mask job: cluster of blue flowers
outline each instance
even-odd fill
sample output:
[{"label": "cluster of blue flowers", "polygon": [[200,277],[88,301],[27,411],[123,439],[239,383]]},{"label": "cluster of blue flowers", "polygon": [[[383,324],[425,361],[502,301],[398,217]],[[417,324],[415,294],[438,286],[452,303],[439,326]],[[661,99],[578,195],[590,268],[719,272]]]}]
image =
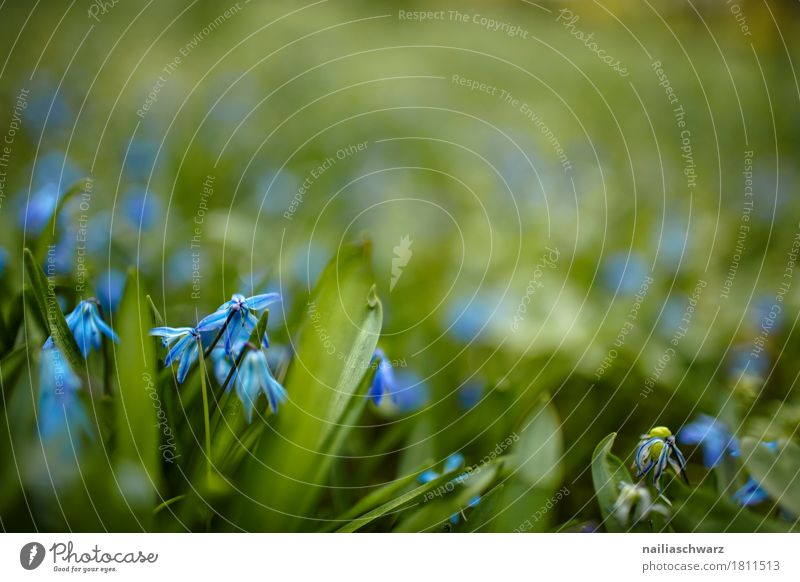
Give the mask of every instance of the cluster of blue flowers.
[{"label": "cluster of blue flowers", "polygon": [[[43,345],[40,357],[39,429],[43,439],[49,440],[60,435],[69,435],[70,426],[89,434],[90,430],[89,422],[78,400],[78,392],[81,387],[81,381],[56,345],[50,336]],[[71,313],[66,316],[66,321],[84,358],[88,358],[90,352],[101,348],[103,335],[116,343],[120,339],[101,317],[97,301],[92,298],[80,302]]]},{"label": "cluster of blue flowers", "polygon": [[215,375],[227,391],[233,386],[244,407],[248,420],[251,421],[254,407],[259,395],[263,393],[267,399],[271,412],[276,413],[279,405],[287,400],[286,391],[272,375],[267,357],[268,339],[265,333],[259,345],[250,344],[250,337],[257,324],[259,315],[271,304],[280,300],[280,295],[276,293],[266,293],[247,298],[240,294],[235,294],[212,313],[199,321],[196,327],[157,327],[151,330],[151,335],[161,338],[164,346],[169,349],[164,363],[167,367],[178,361],[177,379],[180,384],[184,382],[193,364],[201,357],[205,357],[208,349],[212,359]]},{"label": "cluster of blue flowers", "polygon": [[[441,474],[433,469],[429,469],[425,471],[418,477],[418,481],[423,484],[429,483],[441,476],[456,472],[464,466],[465,460],[462,454],[458,453],[454,453],[445,460],[443,467],[443,471]],[[465,508],[451,515],[449,521],[454,525],[458,524],[463,514],[464,509],[472,508],[478,505],[481,499],[480,495],[475,495],[468,500]],[[467,480],[469,473],[461,473],[454,478],[451,482],[455,485],[460,484]]]}]

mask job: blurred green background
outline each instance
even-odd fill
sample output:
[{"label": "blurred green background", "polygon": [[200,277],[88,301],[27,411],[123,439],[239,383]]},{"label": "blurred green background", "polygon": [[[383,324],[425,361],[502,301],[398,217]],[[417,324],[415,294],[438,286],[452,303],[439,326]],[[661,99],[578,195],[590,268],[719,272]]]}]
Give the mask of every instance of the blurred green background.
[{"label": "blurred green background", "polygon": [[[5,2],[1,14],[0,133],[17,126],[4,169],[0,210],[4,318],[20,310],[11,299],[22,286],[22,247],[36,244],[55,195],[80,177],[92,177],[92,190],[63,209],[55,249],[65,306],[81,295],[74,281],[82,275],[113,314],[126,269],[134,264],[168,325],[190,325],[235,293],[281,292],[285,301],[270,314],[270,340],[288,346],[305,314],[306,298],[325,264],[349,241],[371,240],[371,270],[385,311],[380,346],[396,363],[402,385],[397,403],[369,410],[346,446],[332,481],[350,489],[322,500],[315,515],[333,517],[363,496],[362,489],[403,476],[426,459],[441,461],[457,450],[475,464],[511,434],[524,434],[525,419],[546,400],[557,435],[546,486],[534,496],[526,482],[509,484],[525,494],[505,498],[494,529],[513,530],[563,486],[570,491],[534,529],[600,520],[588,467],[597,442],[615,430],[617,454],[624,459],[652,425],[678,428],[700,413],[724,416],[736,431],[766,439],[793,438],[800,420],[797,392],[797,284],[787,272],[798,233],[798,84],[795,73],[799,16],[795,3],[739,1],[739,14],[724,2],[458,2],[264,2],[111,3]],[[22,491],[53,487],[32,471],[3,479],[3,529],[92,527],[96,522],[55,518],[41,522],[22,506]],[[38,442],[29,417],[5,414],[1,459],[11,468]],[[441,17],[418,22],[402,14],[441,10]],[[690,456],[690,480],[703,479],[698,456]],[[603,62],[597,50],[621,63],[625,74]],[[35,391],[35,377],[23,372],[19,385]]]}]

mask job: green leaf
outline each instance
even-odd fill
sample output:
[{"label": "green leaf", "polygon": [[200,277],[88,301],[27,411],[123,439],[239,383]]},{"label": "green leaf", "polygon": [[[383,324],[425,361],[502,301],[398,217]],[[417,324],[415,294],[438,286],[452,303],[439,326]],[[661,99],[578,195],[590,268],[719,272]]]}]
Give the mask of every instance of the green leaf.
[{"label": "green leaf", "polygon": [[146,295],[146,296],[153,321],[154,325],[157,327],[164,325],[164,320],[161,314],[154,303],[150,295]]},{"label": "green leaf", "polygon": [[781,444],[776,451],[763,446],[757,439],[746,437],[742,439],[741,456],[748,471],[779,505],[795,516],[800,516],[800,446],[790,441]]},{"label": "green leaf", "polygon": [[[432,498],[433,492],[454,479],[456,475],[450,473],[439,477],[382,505],[351,522],[337,531],[341,533],[350,533],[358,530],[378,519],[421,504],[428,498]],[[489,469],[502,462],[505,458],[497,458],[482,465],[482,469]]]},{"label": "green leaf", "polygon": [[49,285],[48,280],[30,250],[26,248],[24,252],[25,269],[31,285],[31,289],[38,311],[57,347],[64,355],[73,370],[77,374],[82,375],[85,370],[85,361],[69,328],[57,300],[53,287]]},{"label": "green leaf", "polygon": [[296,343],[296,353],[284,384],[289,397],[278,413],[272,430],[265,431],[255,453],[245,467],[241,508],[243,521],[248,529],[261,530],[292,531],[301,528],[303,518],[315,520],[312,504],[323,492],[328,476],[320,473],[320,466],[328,462],[343,439],[332,436],[341,424],[354,398],[364,400],[356,391],[369,367],[382,326],[382,306],[375,293],[370,265],[369,244],[344,247],[322,274],[320,280],[308,301]]},{"label": "green leaf", "polygon": [[39,263],[44,262],[47,252],[48,246],[52,244],[56,237],[57,221],[60,214],[67,202],[80,192],[90,192],[94,181],[89,177],[84,177],[73,183],[59,198],[57,205],[50,218],[47,225],[42,232],[36,244],[35,251],[35,256]]},{"label": "green leaf", "polygon": [[[119,344],[114,344],[117,389],[114,400],[117,474],[123,496],[132,507],[147,507],[150,511],[154,503],[156,490],[160,481],[159,427],[166,414],[161,405],[156,385],[156,359],[154,345],[149,336],[150,316],[137,271],[131,268],[117,315],[113,323],[120,340]],[[120,473],[127,479],[127,483],[120,480]]]},{"label": "green leaf", "polygon": [[617,434],[611,433],[598,444],[593,453],[591,468],[592,478],[596,496],[604,520],[604,524],[609,531],[623,531],[612,514],[613,508],[620,492],[620,486],[621,482],[633,483],[633,480],[623,462],[610,452]]}]

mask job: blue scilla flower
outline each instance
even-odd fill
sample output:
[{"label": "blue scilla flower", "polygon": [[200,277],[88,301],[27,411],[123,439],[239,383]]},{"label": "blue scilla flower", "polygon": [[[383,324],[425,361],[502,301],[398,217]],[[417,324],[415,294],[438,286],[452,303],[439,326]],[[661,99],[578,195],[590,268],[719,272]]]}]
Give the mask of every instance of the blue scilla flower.
[{"label": "blue scilla flower", "polygon": [[744,485],[733,494],[733,500],[743,506],[751,506],[762,502],[768,499],[769,495],[753,477],[750,477]]},{"label": "blue scilla flower", "polygon": [[611,255],[603,264],[603,279],[607,288],[611,291],[624,296],[635,293],[649,274],[649,267],[643,256],[635,253],[627,254],[621,252]]},{"label": "blue scilla flower", "polygon": [[378,406],[381,402],[384,394],[394,395],[396,387],[393,369],[391,362],[380,348],[376,348],[370,365],[375,367],[375,372],[368,393],[368,397]]},{"label": "blue scilla flower", "polygon": [[4,274],[7,263],[8,257],[8,253],[4,247],[0,246],[0,277]]},{"label": "blue scilla flower", "polygon": [[38,422],[40,434],[43,440],[48,440],[73,433],[77,430],[90,435],[89,422],[78,398],[77,392],[81,387],[80,379],[73,371],[63,355],[55,346],[52,339],[48,339],[41,351],[39,366],[40,370],[40,384],[38,412]]},{"label": "blue scilla flower", "polygon": [[102,334],[115,342],[120,342],[117,334],[104,322],[99,313],[97,300],[93,299],[82,300],[71,313],[66,316],[66,321],[85,359],[91,349],[97,349],[101,348]]},{"label": "blue scilla flower", "polygon": [[225,349],[230,353],[234,342],[241,333],[250,334],[257,323],[256,313],[264,310],[271,304],[281,299],[279,293],[269,293],[257,295],[247,298],[237,293],[232,296],[231,300],[223,304],[213,313],[200,320],[196,329],[201,333],[220,330],[225,327]]},{"label": "blue scilla flower", "polygon": [[637,470],[636,478],[642,478],[654,469],[653,482],[660,494],[662,492],[660,480],[667,467],[671,468],[688,483],[685,471],[686,462],[683,455],[676,445],[675,438],[667,427],[655,427],[647,434],[642,436],[634,456],[634,464]]},{"label": "blue scilla flower", "polygon": [[183,383],[191,366],[198,357],[201,343],[201,335],[195,328],[187,327],[181,327],[175,328],[163,326],[154,328],[150,331],[150,335],[161,338],[163,346],[169,348],[164,364],[168,367],[172,365],[175,361],[179,361],[177,381]]},{"label": "blue scilla flower", "polygon": [[57,183],[51,181],[46,183],[35,191],[31,193],[30,197],[24,202],[19,212],[19,219],[20,227],[27,230],[33,235],[40,234],[50,219],[56,207],[58,198],[59,188]]},{"label": "blue scilla flower", "polygon": [[710,416],[702,414],[694,421],[684,426],[678,433],[678,440],[682,443],[692,445],[703,445],[703,461],[706,468],[713,468],[719,463],[727,452],[734,456],[739,455],[739,441],[731,433],[723,422]]},{"label": "blue scilla flower", "polygon": [[394,391],[390,394],[391,400],[400,412],[405,413],[412,412],[424,406],[428,401],[430,397],[429,387],[423,379],[411,370],[406,369],[404,370],[397,370],[395,374],[395,380]]},{"label": "blue scilla flower", "polygon": [[266,396],[272,413],[277,413],[279,404],[285,402],[287,398],[286,392],[282,385],[273,377],[269,367],[265,350],[257,347],[248,351],[235,371],[233,380],[237,395],[243,404],[248,421],[251,422],[253,409],[258,396],[262,393]]}]

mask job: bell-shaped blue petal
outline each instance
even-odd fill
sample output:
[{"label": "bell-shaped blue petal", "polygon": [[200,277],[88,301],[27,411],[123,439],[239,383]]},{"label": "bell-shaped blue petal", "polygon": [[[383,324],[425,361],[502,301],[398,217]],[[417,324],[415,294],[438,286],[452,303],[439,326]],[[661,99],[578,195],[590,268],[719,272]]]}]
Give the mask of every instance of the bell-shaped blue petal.
[{"label": "bell-shaped blue petal", "polygon": [[179,362],[177,379],[179,383],[183,383],[192,365],[197,359],[200,353],[201,337],[196,329],[188,327],[173,328],[169,327],[157,327],[150,330],[150,335],[160,337],[164,346],[170,348],[164,362],[165,366],[171,366],[175,361]]},{"label": "bell-shaped blue petal", "polygon": [[376,348],[372,360],[372,365],[376,367],[372,382],[368,391],[368,397],[372,399],[375,404],[379,405],[385,393],[392,394],[396,393],[395,386],[395,380],[393,370],[391,363],[380,348]]},{"label": "bell-shaped blue petal", "polygon": [[252,420],[252,412],[259,395],[263,393],[266,397],[271,411],[277,413],[279,404],[285,402],[287,398],[286,390],[274,378],[269,368],[265,351],[261,349],[249,350],[234,373],[234,382],[237,394],[243,404],[248,421]]},{"label": "bell-shaped blue petal", "polygon": [[[47,341],[41,352],[39,365],[40,379],[40,386],[38,402],[38,424],[41,437],[44,441],[69,436],[80,432],[91,434],[90,424],[77,394],[81,386],[80,380],[62,354],[55,346],[51,339]],[[71,438],[72,443],[78,443],[77,439]]]},{"label": "bell-shaped blue petal", "polygon": [[66,321],[85,359],[92,349],[100,349],[103,335],[115,342],[119,342],[119,338],[113,330],[104,322],[100,316],[97,303],[93,300],[85,300],[80,302],[72,312],[66,316]]},{"label": "bell-shaped blue petal", "polygon": [[738,490],[733,495],[733,500],[743,506],[749,506],[758,504],[768,499],[769,495],[754,478],[750,477],[746,483]]}]

